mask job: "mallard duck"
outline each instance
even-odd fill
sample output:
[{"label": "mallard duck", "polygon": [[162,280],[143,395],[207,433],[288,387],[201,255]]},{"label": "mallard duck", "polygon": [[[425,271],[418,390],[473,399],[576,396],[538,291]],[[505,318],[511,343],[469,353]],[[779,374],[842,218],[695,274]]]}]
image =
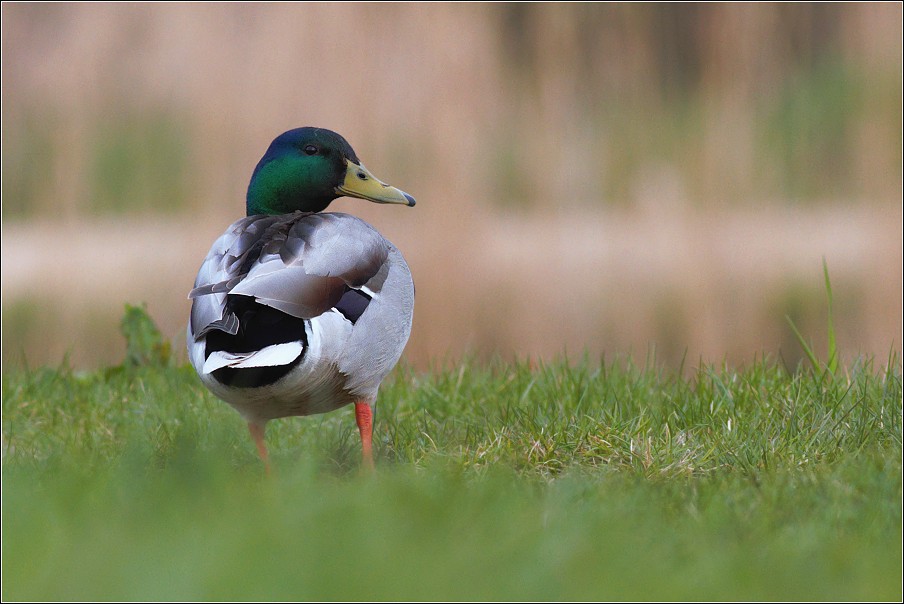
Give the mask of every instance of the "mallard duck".
[{"label": "mallard duck", "polygon": [[373,467],[372,444],[373,413],[379,385],[399,360],[411,332],[415,288],[409,268],[400,251],[367,222],[345,213],[321,213],[336,197],[349,196],[386,204],[416,205],[414,197],[382,182],[366,169],[348,142],[341,135],[326,129],[307,127],[288,131],[274,139],[252,174],[246,197],[246,216],[236,221],[214,243],[201,266],[189,298],[193,301],[186,339],[190,360],[205,386],[241,413],[269,473],[264,427],[270,419],[325,413],[353,403],[362,444],[363,465]]}]

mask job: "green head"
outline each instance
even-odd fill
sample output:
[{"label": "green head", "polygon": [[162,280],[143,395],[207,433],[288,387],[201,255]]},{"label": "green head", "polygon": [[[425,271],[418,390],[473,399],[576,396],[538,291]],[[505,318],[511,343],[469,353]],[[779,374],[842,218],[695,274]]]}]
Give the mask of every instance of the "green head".
[{"label": "green head", "polygon": [[274,140],[254,170],[248,189],[246,200],[247,214],[284,214],[296,211],[321,212],[338,196],[352,196],[378,203],[392,203],[412,206],[416,204],[413,197],[380,181],[364,167],[347,141],[340,135],[327,129],[304,127],[285,132]]}]

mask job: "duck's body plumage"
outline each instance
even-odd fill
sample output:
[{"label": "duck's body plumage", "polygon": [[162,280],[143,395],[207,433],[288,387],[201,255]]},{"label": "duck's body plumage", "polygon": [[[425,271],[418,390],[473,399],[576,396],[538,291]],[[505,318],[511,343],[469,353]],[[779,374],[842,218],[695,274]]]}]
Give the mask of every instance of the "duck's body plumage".
[{"label": "duck's body plumage", "polygon": [[[204,384],[219,397],[232,405],[249,421],[265,421],[287,416],[324,413],[359,400],[375,400],[380,383],[397,362],[410,334],[415,289],[408,266],[399,251],[366,222],[344,213],[298,213],[277,216],[257,215],[238,220],[216,241],[201,268],[190,296],[194,299],[189,326],[190,358]],[[252,320],[249,314],[267,312],[266,323],[272,334],[259,334],[251,347],[243,325]]]},{"label": "duck's body plumage", "polygon": [[[200,268],[191,293],[192,306],[187,335],[189,357],[203,384],[245,416],[264,459],[263,429],[267,421],[288,416],[324,413],[355,402],[359,428],[364,420],[365,457],[369,462],[370,416],[380,384],[399,360],[411,330],[415,289],[409,268],[398,249],[367,223],[349,214],[305,211],[301,202],[298,211],[287,213],[253,214],[236,221],[215,242]],[[337,194],[350,194],[379,202],[414,204],[413,198],[380,182],[379,194],[348,192],[351,176],[343,175],[344,181]],[[348,163],[362,182],[371,176],[352,153]],[[317,129],[315,141],[319,150],[323,131]],[[259,199],[252,205],[249,193],[248,209],[262,207]],[[277,138],[264,160],[280,140],[300,129]]]}]

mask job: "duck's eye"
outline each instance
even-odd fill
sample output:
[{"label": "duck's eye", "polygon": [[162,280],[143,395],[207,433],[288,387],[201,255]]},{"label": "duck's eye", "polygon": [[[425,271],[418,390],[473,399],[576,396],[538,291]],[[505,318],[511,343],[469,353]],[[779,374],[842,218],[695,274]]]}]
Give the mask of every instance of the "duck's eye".
[{"label": "duck's eye", "polygon": [[317,154],[318,150],[317,146],[311,145],[306,145],[303,150],[305,154],[309,155],[313,155]]},{"label": "duck's eye", "polygon": [[362,180],[366,180],[367,178],[367,174],[362,171],[358,171],[357,173],[357,177]]}]

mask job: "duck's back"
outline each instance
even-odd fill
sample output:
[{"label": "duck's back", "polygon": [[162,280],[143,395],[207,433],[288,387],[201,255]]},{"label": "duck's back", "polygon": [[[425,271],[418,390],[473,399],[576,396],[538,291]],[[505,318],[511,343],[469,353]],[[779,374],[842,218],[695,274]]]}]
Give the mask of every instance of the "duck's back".
[{"label": "duck's back", "polygon": [[325,412],[360,399],[374,400],[379,383],[398,361],[410,333],[415,293],[410,272],[399,251],[366,222],[345,213],[301,213],[251,216],[238,220],[215,242],[200,269],[190,297],[194,300],[188,330],[188,348],[192,363],[207,386],[251,420]]}]

